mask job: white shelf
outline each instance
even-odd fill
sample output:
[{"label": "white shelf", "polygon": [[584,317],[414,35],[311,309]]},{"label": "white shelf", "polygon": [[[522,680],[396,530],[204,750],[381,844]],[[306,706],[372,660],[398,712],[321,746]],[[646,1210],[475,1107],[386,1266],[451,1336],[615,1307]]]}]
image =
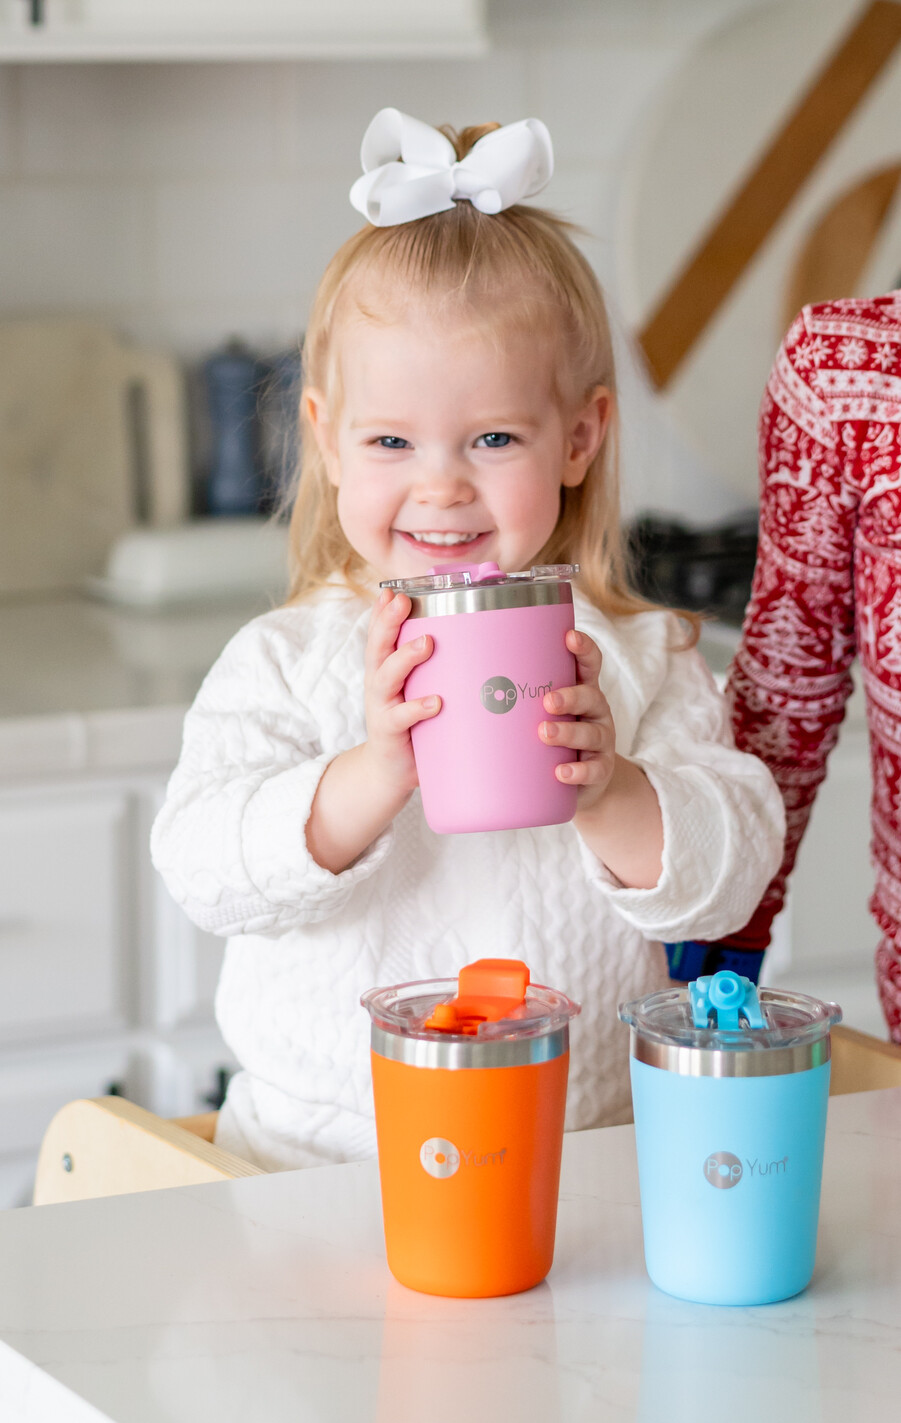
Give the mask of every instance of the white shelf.
[{"label": "white shelf", "polygon": [[320,0],[43,0],[42,23],[30,24],[30,0],[0,0],[0,60],[17,62],[190,61],[456,57],[483,53],[487,46],[483,0],[330,0],[327,5]]}]

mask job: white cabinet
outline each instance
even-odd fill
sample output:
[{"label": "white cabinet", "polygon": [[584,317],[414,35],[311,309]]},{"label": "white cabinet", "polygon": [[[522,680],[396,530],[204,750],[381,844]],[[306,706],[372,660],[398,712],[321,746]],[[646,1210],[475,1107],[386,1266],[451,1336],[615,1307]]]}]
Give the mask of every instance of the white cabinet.
[{"label": "white cabinet", "polygon": [[[196,931],[168,896],[150,862],[150,829],[179,752],[184,711],[226,640],[260,609],[251,601],[175,613],[129,613],[67,596],[0,606],[0,737],[0,1209],[20,1202],[48,1122],[61,1105],[78,1097],[104,1095],[113,1088],[163,1117],[209,1110],[234,1062],[215,1026],[212,1003],[225,941]],[[3,30],[20,0],[0,0],[0,55],[4,48]],[[167,2],[158,12],[191,7]],[[72,0],[71,16],[89,11]]]},{"label": "white cabinet", "polygon": [[149,1005],[154,1026],[167,1029],[188,1026],[208,1020],[212,1015],[214,998],[226,940],[197,929],[172,900],[159,877],[155,876],[157,942],[153,962],[153,992]]},{"label": "white cabinet", "polygon": [[224,1081],[236,1065],[213,1022],[213,999],[225,942],[196,930],[171,900],[150,864],[148,832],[168,779],[166,770],[113,776],[82,774],[51,783],[19,781],[0,788],[0,1208],[23,1203],[42,1136],[53,1114],[70,1099],[118,1091],[163,1116],[189,1115],[215,1106]]},{"label": "white cabinet", "polygon": [[[151,959],[152,971],[145,996],[148,1023],[156,1028],[168,1030],[197,1025],[212,1020],[213,1003],[225,946],[225,939],[197,929],[170,897],[160,877],[153,873],[153,915],[155,944]],[[153,813],[162,805],[163,787],[153,799]]]},{"label": "white cabinet", "polygon": [[472,55],[485,46],[484,0],[330,0],[327,5],[320,0],[0,0],[0,60],[258,59]]},{"label": "white cabinet", "polygon": [[134,940],[127,914],[129,795],[119,791],[83,791],[9,797],[0,803],[0,973],[4,989],[0,995],[0,1046],[124,1028],[128,1020]]}]

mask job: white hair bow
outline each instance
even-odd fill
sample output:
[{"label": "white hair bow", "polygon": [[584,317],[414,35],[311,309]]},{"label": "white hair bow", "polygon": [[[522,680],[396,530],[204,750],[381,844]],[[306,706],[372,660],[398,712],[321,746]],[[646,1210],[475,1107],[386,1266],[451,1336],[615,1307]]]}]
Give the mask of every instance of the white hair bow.
[{"label": "white hair bow", "polygon": [[351,186],[350,201],[374,226],[393,226],[453,208],[456,199],[467,199],[481,212],[492,215],[542,190],[553,175],[553,151],[549,131],[540,120],[529,118],[497,129],[480,138],[463,160],[457,161],[454,149],[447,137],[429,125],[392,108],[384,108],[373,118],[364,136],[360,152],[364,174]]}]

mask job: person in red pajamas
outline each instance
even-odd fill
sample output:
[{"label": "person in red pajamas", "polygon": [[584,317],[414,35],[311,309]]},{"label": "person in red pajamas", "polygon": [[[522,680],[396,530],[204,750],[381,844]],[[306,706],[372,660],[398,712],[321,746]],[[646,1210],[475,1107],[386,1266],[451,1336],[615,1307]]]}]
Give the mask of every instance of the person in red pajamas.
[{"label": "person in red pajamas", "polygon": [[788,815],[784,861],[747,928],[723,945],[669,945],[672,976],[682,978],[719,967],[737,967],[755,978],[819,787],[825,775],[852,687],[849,667],[858,653],[866,696],[872,767],[872,855],[876,880],[869,906],[882,935],[876,954],[876,982],[891,1037],[901,1043],[901,290],[882,297],[834,301],[803,308],[784,338],[768,381],[759,419],[760,527],[757,564],[741,642],[728,681],[736,744],[766,762],[782,792]]}]

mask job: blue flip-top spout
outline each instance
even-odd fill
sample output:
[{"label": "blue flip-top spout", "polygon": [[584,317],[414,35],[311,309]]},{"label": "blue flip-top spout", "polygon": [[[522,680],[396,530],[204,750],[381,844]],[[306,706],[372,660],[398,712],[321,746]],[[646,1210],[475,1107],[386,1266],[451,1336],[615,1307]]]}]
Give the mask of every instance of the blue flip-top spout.
[{"label": "blue flip-top spout", "polygon": [[722,970],[711,976],[701,977],[689,984],[689,995],[694,1028],[706,1028],[711,1025],[711,1015],[715,1016],[715,1026],[721,1030],[739,1030],[742,1018],[750,1028],[765,1028],[766,1024],[761,1011],[756,987],[749,979],[729,970]]}]

